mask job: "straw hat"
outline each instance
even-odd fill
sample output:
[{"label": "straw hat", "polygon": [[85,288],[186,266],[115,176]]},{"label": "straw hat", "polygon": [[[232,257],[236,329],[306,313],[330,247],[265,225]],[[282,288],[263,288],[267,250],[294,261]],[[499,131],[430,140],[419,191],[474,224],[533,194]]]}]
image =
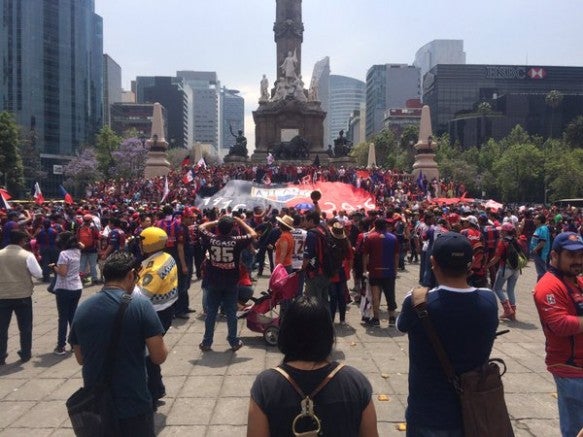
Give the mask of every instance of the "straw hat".
[{"label": "straw hat", "polygon": [[284,217],[276,217],[276,219],[278,222],[291,230],[295,229],[294,228],[293,226],[294,220],[291,216],[287,215],[282,216]]},{"label": "straw hat", "polygon": [[346,239],[346,233],[345,235],[344,225],[340,222],[335,222],[331,228],[331,232],[333,237],[339,239]]}]

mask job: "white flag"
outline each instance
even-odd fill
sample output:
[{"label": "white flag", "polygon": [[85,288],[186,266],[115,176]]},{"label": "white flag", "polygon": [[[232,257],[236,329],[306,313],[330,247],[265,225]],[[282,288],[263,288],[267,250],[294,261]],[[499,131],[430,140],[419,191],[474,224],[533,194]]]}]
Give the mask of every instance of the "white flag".
[{"label": "white flag", "polygon": [[200,158],[200,159],[197,163],[197,165],[198,167],[202,167],[206,169],[207,167],[206,163],[204,159],[205,158]]},{"label": "white flag", "polygon": [[169,188],[168,183],[167,176],[165,176],[165,182],[163,192],[163,196],[161,200],[161,203],[163,203],[168,195],[169,193]]}]

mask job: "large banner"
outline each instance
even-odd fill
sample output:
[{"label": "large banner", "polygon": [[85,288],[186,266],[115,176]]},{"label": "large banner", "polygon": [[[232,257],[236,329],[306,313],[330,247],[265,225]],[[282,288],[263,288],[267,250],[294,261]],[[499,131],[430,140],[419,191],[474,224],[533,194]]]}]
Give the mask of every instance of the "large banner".
[{"label": "large banner", "polygon": [[201,198],[197,196],[196,205],[199,209],[210,208],[226,209],[230,207],[234,210],[243,209],[250,210],[257,206],[265,208],[269,205],[277,209],[284,207],[302,209],[310,209],[312,202],[310,195],[313,190],[321,191],[322,196],[319,205],[322,211],[329,213],[333,211],[345,210],[348,212],[362,208],[368,210],[375,209],[374,199],[370,193],[365,190],[352,185],[338,182],[322,182],[298,185],[290,184],[273,184],[269,186],[240,180],[232,180],[227,183],[224,188],[211,197]]}]

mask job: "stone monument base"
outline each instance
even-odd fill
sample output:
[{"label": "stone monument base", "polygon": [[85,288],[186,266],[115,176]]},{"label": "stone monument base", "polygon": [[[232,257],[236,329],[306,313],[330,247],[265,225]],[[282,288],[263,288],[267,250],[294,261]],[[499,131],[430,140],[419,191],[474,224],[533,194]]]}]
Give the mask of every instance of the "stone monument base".
[{"label": "stone monument base", "polygon": [[170,164],[167,158],[167,153],[164,151],[153,151],[149,150],[147,155],[146,164],[144,172],[144,178],[149,179],[155,178],[161,176],[167,176],[170,171]]},{"label": "stone monument base", "polygon": [[412,173],[416,178],[421,171],[425,177],[430,181],[434,178],[439,179],[439,173],[438,166],[435,160],[435,153],[421,153],[416,155],[415,156],[415,162],[413,165],[413,169]]},{"label": "stone monument base", "polygon": [[226,164],[235,165],[245,165],[249,163],[249,158],[243,156],[233,155],[228,155],[223,158],[223,162]]}]

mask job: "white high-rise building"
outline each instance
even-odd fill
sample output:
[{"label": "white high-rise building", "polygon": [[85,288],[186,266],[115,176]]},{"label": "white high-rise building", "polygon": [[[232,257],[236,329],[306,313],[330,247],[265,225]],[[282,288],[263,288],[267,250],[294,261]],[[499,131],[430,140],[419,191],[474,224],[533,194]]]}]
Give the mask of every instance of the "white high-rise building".
[{"label": "white high-rise building", "polygon": [[420,69],[421,79],[421,84],[426,73],[437,64],[466,64],[466,55],[463,48],[463,40],[452,40],[440,39],[431,41],[420,48],[416,53],[413,65]]}]

